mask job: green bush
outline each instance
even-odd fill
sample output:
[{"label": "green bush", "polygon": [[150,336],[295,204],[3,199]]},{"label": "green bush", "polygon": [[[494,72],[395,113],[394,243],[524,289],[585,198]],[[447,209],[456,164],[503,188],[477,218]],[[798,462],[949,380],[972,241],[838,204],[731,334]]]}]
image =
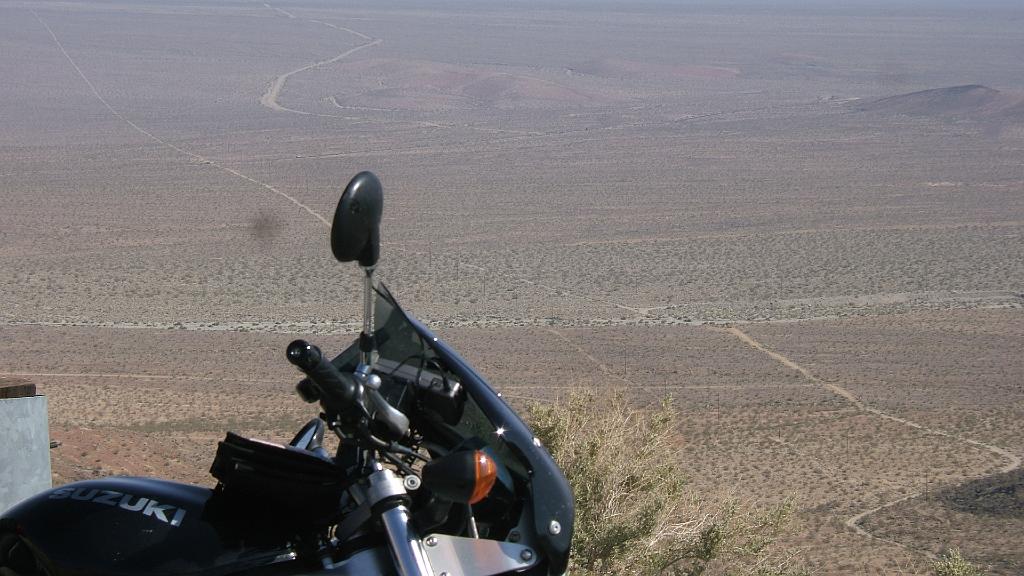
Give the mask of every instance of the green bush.
[{"label": "green bush", "polygon": [[565,473],[575,494],[576,522],[569,573],[575,576],[592,576],[609,574],[698,576],[704,574],[736,574],[764,576],[780,576],[800,573],[792,568],[792,556],[771,546],[789,519],[793,508],[789,503],[760,511],[734,502],[713,507],[687,488],[677,454],[681,441],[675,426],[676,413],[667,400],[657,409],[643,410],[632,406],[621,392],[577,392],[552,405],[532,405],[527,414],[532,427]]},{"label": "green bush", "polygon": [[944,553],[932,566],[935,576],[984,576],[984,572],[979,568],[970,562],[963,558],[958,548],[951,548]]}]

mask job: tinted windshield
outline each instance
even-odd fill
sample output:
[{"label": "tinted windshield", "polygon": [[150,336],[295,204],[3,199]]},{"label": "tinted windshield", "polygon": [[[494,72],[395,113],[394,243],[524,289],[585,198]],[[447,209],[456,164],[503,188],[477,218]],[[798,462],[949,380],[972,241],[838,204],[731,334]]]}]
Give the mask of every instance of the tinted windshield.
[{"label": "tinted windshield", "polygon": [[[529,511],[524,519],[531,524],[537,541],[545,550],[555,572],[563,571],[568,562],[569,543],[572,537],[573,517],[572,494],[564,477],[552,458],[519,417],[481,376],[448,345],[415,319],[404,312],[382,284],[377,290],[374,333],[379,355],[374,368],[383,381],[381,390],[388,402],[406,414],[423,435],[425,441],[448,451],[475,442],[486,448],[509,472],[511,488],[517,493],[517,500],[526,502],[527,510],[508,510],[518,519],[520,511]],[[353,371],[358,363],[358,344],[354,343],[333,361],[343,371]],[[425,407],[425,399],[437,401]],[[445,395],[444,390],[459,390]]]},{"label": "tinted windshield", "polygon": [[[529,468],[523,457],[512,452],[502,437],[505,433],[504,422],[496,422],[483,411],[476,400],[481,391],[463,386],[462,378],[448,365],[436,348],[438,340],[435,336],[422,334],[411,318],[398,305],[385,287],[380,285],[375,304],[375,338],[378,349],[378,356],[375,368],[378,373],[400,378],[402,382],[419,382],[426,386],[448,386],[457,385],[461,387],[464,399],[458,414],[449,419],[446,427],[453,435],[449,437],[467,441],[474,439],[484,442],[507,467],[525,481]],[[392,396],[389,400],[401,402],[397,397]]]},{"label": "tinted windshield", "polygon": [[424,326],[401,309],[386,289],[380,286],[376,306],[377,335],[380,353],[379,372],[385,372],[390,364],[395,372],[417,371],[419,380],[436,378],[444,382],[458,382],[465,394],[465,402],[460,413],[449,424],[459,437],[483,441],[514,476],[516,485],[528,494],[530,516],[536,538],[551,560],[551,567],[556,573],[564,570],[567,564],[574,523],[573,497],[567,481],[550,456],[526,425],[487,382],[447,344],[436,337]]},{"label": "tinted windshield", "polygon": [[[551,561],[551,567],[556,573],[564,570],[567,564],[574,522],[573,497],[567,481],[550,456],[519,417],[484,379],[449,346],[434,335],[423,325],[403,311],[385,287],[381,285],[377,290],[375,306],[375,339],[378,351],[375,370],[383,380],[381,391],[390,403],[404,412],[424,436],[424,440],[447,450],[463,447],[486,447],[508,471],[513,489],[526,500],[529,514],[523,517],[532,523],[534,536]],[[332,361],[343,371],[355,371],[359,358],[358,341]],[[429,406],[424,405],[430,399],[437,400]],[[520,510],[508,512],[519,517]]]}]

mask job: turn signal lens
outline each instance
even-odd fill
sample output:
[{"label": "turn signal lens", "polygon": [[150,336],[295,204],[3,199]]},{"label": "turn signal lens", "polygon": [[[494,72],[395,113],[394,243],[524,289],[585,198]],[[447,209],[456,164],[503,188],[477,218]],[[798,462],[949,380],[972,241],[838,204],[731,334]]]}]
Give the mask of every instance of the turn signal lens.
[{"label": "turn signal lens", "polygon": [[495,483],[497,476],[497,467],[493,460],[482,451],[478,450],[474,452],[475,470],[475,476],[474,489],[468,502],[470,504],[474,504],[482,500],[489,494]]},{"label": "turn signal lens", "polygon": [[473,504],[485,499],[495,484],[498,473],[498,463],[482,450],[463,450],[449,453],[426,463],[421,471],[422,488],[443,500],[466,504]]}]

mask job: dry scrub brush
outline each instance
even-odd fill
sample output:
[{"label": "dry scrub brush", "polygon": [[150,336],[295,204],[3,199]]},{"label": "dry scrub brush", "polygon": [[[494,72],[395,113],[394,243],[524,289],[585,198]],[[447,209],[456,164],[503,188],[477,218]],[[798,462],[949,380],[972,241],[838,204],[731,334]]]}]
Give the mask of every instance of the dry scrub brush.
[{"label": "dry scrub brush", "polygon": [[537,436],[545,443],[573,487],[577,518],[569,573],[587,576],[602,574],[671,575],[695,576],[702,574],[771,575],[798,574],[793,567],[793,553],[776,549],[771,544],[787,524],[793,506],[789,504],[758,510],[734,500],[715,506],[688,489],[678,457],[681,440],[676,427],[676,412],[667,400],[659,408],[645,410],[633,407],[621,392],[598,392],[576,391],[558,404],[532,406],[527,415]]},{"label": "dry scrub brush", "polygon": [[975,565],[965,559],[958,548],[950,548],[931,566],[935,576],[984,576],[985,573]]}]

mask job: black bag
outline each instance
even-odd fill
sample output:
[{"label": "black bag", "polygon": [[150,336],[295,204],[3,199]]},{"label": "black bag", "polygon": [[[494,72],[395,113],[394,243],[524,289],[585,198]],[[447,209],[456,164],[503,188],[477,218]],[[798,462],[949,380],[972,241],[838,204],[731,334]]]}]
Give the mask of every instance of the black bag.
[{"label": "black bag", "polygon": [[306,450],[247,438],[228,432],[225,439],[220,442],[210,472],[220,483],[218,489],[223,495],[239,504],[253,502],[270,510],[278,520],[289,519],[306,523],[329,524],[335,522],[341,496],[350,483],[342,470],[331,461]]}]

